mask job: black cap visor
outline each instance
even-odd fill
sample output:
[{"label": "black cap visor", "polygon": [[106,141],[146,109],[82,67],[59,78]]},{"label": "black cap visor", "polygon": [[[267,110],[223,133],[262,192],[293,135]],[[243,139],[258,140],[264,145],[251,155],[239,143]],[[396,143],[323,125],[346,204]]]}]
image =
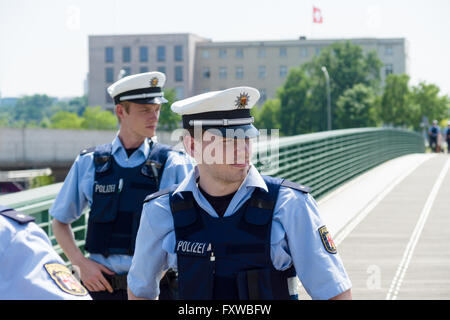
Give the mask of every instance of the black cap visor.
[{"label": "black cap visor", "polygon": [[253,138],[259,136],[259,130],[252,124],[248,124],[244,125],[233,126],[221,127],[202,127],[203,130],[209,130],[212,134],[216,135],[220,135],[224,138],[234,138],[238,139]]}]

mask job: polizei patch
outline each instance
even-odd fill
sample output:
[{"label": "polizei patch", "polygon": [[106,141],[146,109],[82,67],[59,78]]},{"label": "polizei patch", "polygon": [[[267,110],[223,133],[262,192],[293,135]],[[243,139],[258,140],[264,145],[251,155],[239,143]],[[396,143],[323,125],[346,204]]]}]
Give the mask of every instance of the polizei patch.
[{"label": "polizei patch", "polygon": [[84,296],[88,294],[87,290],[83,287],[73,275],[67,267],[59,263],[49,263],[44,265],[46,270],[52,279],[61,290],[69,294],[77,296]]},{"label": "polizei patch", "polygon": [[178,240],[176,244],[176,251],[178,254],[191,255],[206,256],[207,252],[211,251],[211,243],[199,242],[180,240]]},{"label": "polizei patch", "polygon": [[96,184],[95,187],[94,192],[97,193],[114,193],[116,190],[116,185],[114,184],[110,184],[104,185],[100,184]]},{"label": "polizei patch", "polygon": [[323,244],[327,252],[333,254],[337,253],[337,249],[333,241],[329,232],[326,227],[327,226],[323,226],[318,229],[318,230]]}]

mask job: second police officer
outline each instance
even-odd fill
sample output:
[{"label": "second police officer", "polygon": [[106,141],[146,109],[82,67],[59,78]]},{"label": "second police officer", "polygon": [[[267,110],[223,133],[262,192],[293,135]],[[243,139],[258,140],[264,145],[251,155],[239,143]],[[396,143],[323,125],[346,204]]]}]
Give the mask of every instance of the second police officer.
[{"label": "second police officer", "polygon": [[[86,286],[94,300],[103,299],[127,299],[127,287],[126,276],[131,265],[144,197],[150,194],[182,181],[192,168],[191,160],[185,154],[149,139],[154,136],[162,104],[167,102],[162,91],[165,81],[165,74],[158,72],[147,72],[122,78],[109,87],[108,92],[115,101],[115,111],[120,123],[120,129],[112,142],[82,151],[74,162],[54,203],[49,212],[53,217],[53,228],[56,239],[71,263],[79,267],[82,283]],[[90,207],[85,248],[90,254],[89,258],[85,257],[76,244],[72,234],[70,224],[79,218],[86,206]],[[161,284],[167,299],[173,293],[167,289],[167,276]]]},{"label": "second police officer", "polygon": [[213,299],[223,300],[284,299],[294,299],[298,298],[296,280],[297,275],[312,299],[351,299],[351,284],[329,232],[319,214],[316,202],[308,192],[308,188],[282,179],[261,175],[251,163],[251,138],[259,135],[249,111],[259,98],[259,91],[250,87],[238,87],[220,91],[210,92],[175,102],[172,106],[173,111],[182,115],[183,126],[188,132],[183,139],[186,152],[194,157],[198,165],[180,185],[156,193],[146,198],[136,242],[136,248],[128,278],[129,299],[143,298],[156,299],[160,293],[158,283],[167,268],[178,268],[179,298],[196,300]]}]

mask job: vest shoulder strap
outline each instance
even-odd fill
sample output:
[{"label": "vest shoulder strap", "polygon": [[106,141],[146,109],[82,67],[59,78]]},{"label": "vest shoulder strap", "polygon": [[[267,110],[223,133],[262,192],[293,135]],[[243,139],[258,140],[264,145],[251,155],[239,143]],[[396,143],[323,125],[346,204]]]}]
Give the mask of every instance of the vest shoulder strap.
[{"label": "vest shoulder strap", "polygon": [[154,143],[152,147],[152,149],[148,157],[147,161],[149,161],[155,163],[158,169],[163,168],[167,160],[170,151],[178,152],[182,152],[174,149],[171,146],[159,143]]},{"label": "vest shoulder strap", "polygon": [[283,180],[281,186],[291,188],[300,191],[304,193],[310,193],[311,189],[310,187],[304,186],[294,182],[286,180]]},{"label": "vest shoulder strap", "polygon": [[17,211],[13,209],[2,206],[0,206],[0,215],[7,217],[19,223],[20,224],[24,224],[35,221],[35,218],[27,215],[23,213]]},{"label": "vest shoulder strap", "polygon": [[174,191],[175,191],[178,186],[178,184],[176,184],[162,190],[160,190],[147,196],[144,201],[144,203],[148,202],[159,197],[170,193]]},{"label": "vest shoulder strap", "polygon": [[107,170],[110,166],[110,162],[112,151],[112,144],[110,143],[106,143],[108,144],[104,144],[96,146],[94,152],[94,165],[97,173],[98,172],[103,172]]},{"label": "vest shoulder strap", "polygon": [[79,155],[84,155],[88,153],[94,152],[96,147],[94,146],[95,147],[91,147],[83,149],[80,151]]}]

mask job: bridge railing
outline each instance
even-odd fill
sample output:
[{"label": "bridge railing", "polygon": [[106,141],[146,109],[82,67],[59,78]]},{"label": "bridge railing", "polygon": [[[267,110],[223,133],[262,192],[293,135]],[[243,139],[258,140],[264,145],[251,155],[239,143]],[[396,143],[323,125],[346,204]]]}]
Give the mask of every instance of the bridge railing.
[{"label": "bridge railing", "polygon": [[[339,130],[279,138],[273,136],[264,141],[259,141],[254,147],[253,162],[262,173],[280,177],[309,186],[314,197],[318,199],[328,192],[354,177],[388,160],[411,153],[421,153],[425,152],[424,141],[420,134],[405,130],[381,128],[364,128]],[[67,261],[54,237],[51,226],[51,218],[48,212],[63,183],[58,183],[51,185],[7,195],[0,196],[0,204],[11,207],[35,217],[38,225],[46,231],[56,250]],[[78,246],[83,250],[86,233],[88,215],[86,210],[78,221],[72,224],[75,239]]]}]

